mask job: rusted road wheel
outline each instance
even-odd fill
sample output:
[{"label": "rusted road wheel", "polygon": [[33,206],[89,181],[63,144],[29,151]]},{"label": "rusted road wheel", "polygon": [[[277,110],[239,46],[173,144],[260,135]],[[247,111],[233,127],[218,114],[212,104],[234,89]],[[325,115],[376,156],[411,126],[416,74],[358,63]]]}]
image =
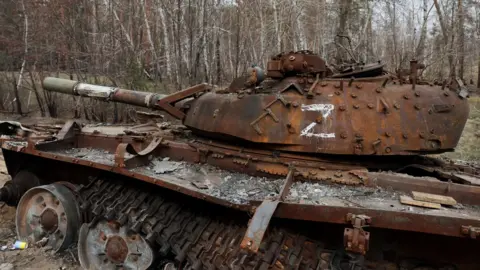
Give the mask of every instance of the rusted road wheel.
[{"label": "rusted road wheel", "polygon": [[94,224],[83,224],[80,230],[78,246],[78,253],[81,266],[85,269],[116,269],[120,267],[123,269],[147,269],[153,263],[153,251],[149,245],[140,234],[132,233],[129,232],[127,226],[121,226],[118,222],[102,220]]},{"label": "rusted road wheel", "polygon": [[40,241],[47,240],[46,245],[50,246],[56,251],[60,251],[65,249],[75,243],[81,221],[77,202],[72,190],[61,184],[55,183],[48,185],[40,186],[29,189],[21,198],[17,207],[16,216],[16,228],[18,238],[34,244]]}]

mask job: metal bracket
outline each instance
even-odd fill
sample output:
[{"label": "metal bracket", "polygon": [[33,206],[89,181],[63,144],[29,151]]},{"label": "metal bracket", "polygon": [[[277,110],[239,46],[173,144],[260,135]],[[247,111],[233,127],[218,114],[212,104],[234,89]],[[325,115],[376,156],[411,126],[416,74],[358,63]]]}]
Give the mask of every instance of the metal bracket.
[{"label": "metal bracket", "polygon": [[154,108],[163,110],[179,120],[183,120],[186,115],[179,109],[174,107],[173,104],[180,101],[193,96],[202,92],[206,92],[211,90],[213,88],[207,84],[199,84],[172,94],[167,96],[157,101]]},{"label": "metal bracket", "polygon": [[480,237],[480,227],[467,226],[463,225],[462,224],[461,229],[462,234],[467,235],[471,238],[474,239],[476,239],[479,235]]},{"label": "metal bracket", "polygon": [[[115,166],[123,168],[127,168],[129,169],[139,165],[143,165],[146,162],[145,157],[149,155],[153,151],[162,143],[163,139],[162,137],[154,137],[153,139],[147,147],[138,153],[135,148],[129,143],[121,143],[117,146],[115,154]],[[125,154],[127,153],[131,154],[136,156],[129,159],[125,159]]]},{"label": "metal bracket", "polygon": [[56,140],[65,140],[71,138],[72,138],[79,133],[81,129],[81,125],[75,121],[73,120],[68,120],[61,129],[55,137],[58,139]]},{"label": "metal bracket", "polygon": [[352,224],[354,228],[345,228],[344,233],[344,241],[345,249],[348,251],[365,255],[369,248],[369,243],[370,233],[363,230],[363,227],[368,226],[371,222],[371,217],[364,215],[356,215],[349,212],[346,217],[346,221]]},{"label": "metal bracket", "polygon": [[294,170],[295,169],[291,168],[288,173],[283,186],[278,196],[272,199],[268,199],[264,200],[260,206],[256,210],[252,218],[250,219],[248,227],[244,237],[240,245],[242,249],[246,249],[251,252],[256,253],[258,250],[262,241],[271,219],[274,213],[277,208],[278,204],[282,202],[288,194],[291,186],[293,182]]},{"label": "metal bracket", "polygon": [[467,88],[465,86],[463,82],[460,78],[456,77],[456,79],[455,79],[459,87],[459,90],[457,92],[459,97],[463,98],[463,99],[468,97],[469,93]]},{"label": "metal bracket", "polygon": [[314,92],[315,88],[319,81],[319,75],[317,72],[316,77],[316,78],[314,82],[309,89],[308,94],[307,92],[307,97],[308,99],[312,99],[314,95]]},{"label": "metal bracket", "polygon": [[284,88],[279,91],[280,94],[289,90],[292,88],[296,91],[301,95],[303,95],[302,88],[296,83],[291,83],[287,85]]},{"label": "metal bracket", "polygon": [[77,144],[75,139],[80,133],[82,128],[80,123],[73,120],[68,120],[62,127],[60,131],[54,136],[55,140],[51,141],[36,141],[28,139],[28,147],[30,150],[47,151],[56,150],[62,148],[69,147],[67,148],[73,147]]}]

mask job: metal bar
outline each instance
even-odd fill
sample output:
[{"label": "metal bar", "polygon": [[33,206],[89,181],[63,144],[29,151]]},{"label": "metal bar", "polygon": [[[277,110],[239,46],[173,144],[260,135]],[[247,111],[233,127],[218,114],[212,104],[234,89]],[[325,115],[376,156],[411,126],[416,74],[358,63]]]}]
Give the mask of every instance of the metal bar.
[{"label": "metal bar", "polygon": [[250,221],[247,230],[243,239],[240,245],[242,249],[243,248],[255,253],[257,252],[263,239],[265,233],[268,228],[269,223],[277,207],[280,202],[279,200],[265,200],[256,210],[254,215]]},{"label": "metal bar", "polygon": [[[144,165],[149,160],[145,157],[150,154],[160,145],[163,140],[163,137],[155,137],[146,148],[141,151],[137,151],[132,144],[128,143],[120,143],[117,147],[115,153],[115,165],[119,167],[130,169],[139,166]],[[124,158],[126,153],[128,153],[135,156],[128,159]]]},{"label": "metal bar", "polygon": [[298,204],[288,203],[281,203],[278,207],[275,213],[275,217],[319,222],[324,222],[342,224],[346,223],[345,217],[350,213],[357,215],[368,215],[372,220],[370,227],[409,231],[449,236],[460,237],[466,237],[461,230],[462,226],[480,227],[480,220],[478,219],[436,215],[432,214],[423,214],[367,208],[348,207],[317,205]]},{"label": "metal bar", "polygon": [[163,110],[170,114],[178,119],[182,120],[186,116],[183,112],[176,108],[171,105],[176,102],[177,102],[195,95],[198,93],[207,91],[212,88],[207,84],[199,84],[188,88],[159,99],[157,99],[155,104],[155,108]]},{"label": "metal bar", "polygon": [[457,201],[465,204],[480,205],[480,187],[471,185],[466,185],[444,182],[436,180],[422,179],[415,179],[406,175],[388,174],[382,173],[368,172],[366,174],[369,179],[374,179],[374,181],[370,181],[367,185],[387,188],[391,188],[395,190],[408,192],[415,191],[430,193],[434,193],[440,195],[451,196],[457,200]]},{"label": "metal bar", "polygon": [[289,194],[290,189],[293,183],[294,174],[294,170],[295,169],[291,168],[288,173],[286,179],[282,188],[279,194],[279,197],[278,197],[280,201],[284,201],[285,197]]},{"label": "metal bar", "polygon": [[256,210],[253,217],[251,219],[244,237],[240,245],[242,249],[243,248],[255,253],[257,252],[260,246],[271,219],[276,210],[279,203],[283,201],[288,194],[293,181],[294,170],[295,169],[291,168],[286,178],[283,186],[277,198],[264,200],[261,204]]}]

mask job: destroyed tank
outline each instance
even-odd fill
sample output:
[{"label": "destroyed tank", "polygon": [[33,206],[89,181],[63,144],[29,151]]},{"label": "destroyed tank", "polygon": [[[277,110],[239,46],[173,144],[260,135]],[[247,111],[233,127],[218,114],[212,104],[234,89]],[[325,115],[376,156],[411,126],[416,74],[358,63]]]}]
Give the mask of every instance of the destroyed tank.
[{"label": "destroyed tank", "polygon": [[[80,264],[86,269],[353,269],[478,269],[480,261],[476,253],[480,246],[476,239],[480,232],[480,179],[476,165],[448,162],[430,155],[455,150],[468,116],[467,92],[460,79],[435,86],[417,78],[417,62],[412,60],[409,79],[385,73],[382,63],[345,65],[331,68],[317,55],[309,51],[280,53],[270,59],[265,73],[260,67],[252,66],[246,76],[236,79],[225,90],[202,84],[167,95],[96,85],[56,78],[46,78],[43,83],[44,90],[128,104],[163,111],[180,121],[181,125],[149,121],[134,125],[84,124],[71,120],[62,126],[26,125],[14,122],[0,122],[2,150],[11,179],[0,191],[0,200],[17,207],[16,224],[18,238],[35,245],[45,244],[60,252],[73,245],[77,245]],[[139,112],[142,116],[158,116],[153,113]]]}]

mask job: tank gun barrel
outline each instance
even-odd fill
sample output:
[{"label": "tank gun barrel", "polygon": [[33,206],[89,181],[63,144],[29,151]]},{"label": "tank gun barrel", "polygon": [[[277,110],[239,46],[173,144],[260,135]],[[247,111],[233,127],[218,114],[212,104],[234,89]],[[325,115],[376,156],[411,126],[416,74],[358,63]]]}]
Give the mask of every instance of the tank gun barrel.
[{"label": "tank gun barrel", "polygon": [[177,118],[182,120],[185,116],[185,114],[177,108],[173,107],[175,103],[203,92],[209,91],[212,88],[207,84],[200,84],[180,91],[170,95],[130,90],[121,88],[96,85],[65,79],[50,77],[46,77],[43,82],[43,88],[47,91],[55,92],[77,96],[87,97],[107,101],[113,101],[133,105],[160,110],[162,110]]},{"label": "tank gun barrel", "polygon": [[46,77],[43,82],[43,88],[48,91],[55,92],[77,96],[88,97],[106,101],[112,101],[134,105],[151,108],[152,106],[151,101],[155,99],[160,99],[166,97],[166,95],[123,89],[115,87],[102,86],[65,79],[50,77]]}]

